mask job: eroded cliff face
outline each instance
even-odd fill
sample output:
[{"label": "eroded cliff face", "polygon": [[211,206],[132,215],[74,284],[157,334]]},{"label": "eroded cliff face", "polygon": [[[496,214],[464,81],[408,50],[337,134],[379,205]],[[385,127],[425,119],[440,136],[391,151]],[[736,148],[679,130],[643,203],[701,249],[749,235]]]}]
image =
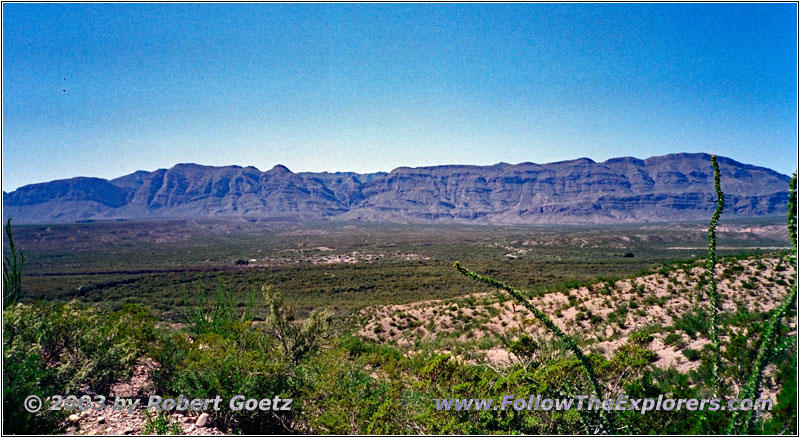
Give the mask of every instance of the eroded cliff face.
[{"label": "eroded cliff face", "polygon": [[[218,167],[184,164],[151,172],[141,171],[112,180],[83,177],[25,186],[3,196],[4,218],[11,218],[17,223],[46,223],[117,219],[222,218],[312,220],[324,219],[403,222],[468,222],[501,224],[522,223],[600,223],[645,222],[700,219],[708,217],[714,206],[713,176],[708,154],[672,154],[642,160],[630,157],[618,158],[599,163],[585,158],[557,163],[480,166],[455,165],[415,168],[398,168],[389,173],[359,174],[347,172],[331,173],[294,173],[280,164],[265,173],[253,167]],[[722,188],[726,195],[726,216],[764,216],[786,214],[789,177],[767,169],[720,157]]]}]

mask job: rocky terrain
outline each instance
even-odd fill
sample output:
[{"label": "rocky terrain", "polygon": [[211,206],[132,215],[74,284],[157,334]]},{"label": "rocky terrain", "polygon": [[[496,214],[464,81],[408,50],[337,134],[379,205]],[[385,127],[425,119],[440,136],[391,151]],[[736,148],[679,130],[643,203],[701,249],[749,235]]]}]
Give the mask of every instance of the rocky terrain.
[{"label": "rocky terrain", "polygon": [[[138,398],[141,402],[132,413],[125,410],[114,410],[109,402],[102,410],[89,409],[81,411],[77,410],[66,419],[66,435],[101,435],[112,436],[154,434],[160,434],[159,431],[147,431],[148,417],[153,421],[158,414],[154,411],[147,411],[143,408],[147,402],[148,396],[154,394],[151,382],[148,377],[148,373],[155,365],[152,361],[144,360],[136,368],[134,375],[129,381],[118,383],[112,386],[109,398],[113,400],[114,396],[129,398]],[[217,428],[214,419],[207,412],[176,411],[169,414],[169,428],[180,430],[182,435],[224,435],[225,433]]]},{"label": "rocky terrain", "polygon": [[[700,350],[709,342],[701,326],[694,327],[690,324],[701,319],[697,309],[708,309],[709,303],[704,285],[705,271],[700,262],[641,276],[605,282],[533,297],[531,302],[545,313],[565,332],[584,341],[589,350],[611,357],[633,332],[645,330],[654,336],[649,346],[657,355],[654,365],[661,368],[674,367],[682,372],[697,368],[700,363],[692,353]],[[546,354],[545,344],[552,337],[531,313],[503,293],[489,292],[446,300],[429,300],[411,304],[375,306],[362,310],[360,335],[376,341],[408,349],[421,348],[423,344],[437,350],[459,354],[467,360],[504,366],[520,359],[497,339],[528,333],[543,344],[541,354]],[[765,258],[756,257],[725,261],[716,267],[722,312],[740,317],[745,314],[767,312],[776,307],[789,292],[796,269],[784,259],[772,256]],[[791,320],[790,327],[796,331],[796,320]]]},{"label": "rocky terrain", "polygon": [[[503,163],[490,166],[451,165],[415,168],[400,167],[388,173],[359,174],[346,172],[332,173],[294,173],[280,164],[265,173],[253,167],[212,167],[193,164],[182,164],[152,172],[140,171],[111,180],[83,177],[25,186],[3,196],[4,220],[11,218],[17,223],[57,223],[93,220],[191,218],[242,218],[250,220],[321,220],[326,219],[364,221],[515,224],[534,223],[616,223],[706,219],[713,209],[713,176],[708,154],[671,154],[642,160],[630,157],[617,158],[598,163],[586,158],[547,164],[522,163],[514,165]],[[726,196],[726,216],[764,216],[785,214],[788,177],[771,170],[720,157],[723,190]]]}]

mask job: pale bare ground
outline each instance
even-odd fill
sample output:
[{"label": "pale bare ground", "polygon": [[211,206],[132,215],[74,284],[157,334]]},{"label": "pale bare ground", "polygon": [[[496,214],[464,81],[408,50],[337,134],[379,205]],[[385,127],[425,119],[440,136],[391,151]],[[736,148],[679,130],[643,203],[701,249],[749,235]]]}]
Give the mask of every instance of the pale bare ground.
[{"label": "pale bare ground", "polygon": [[253,268],[302,264],[306,263],[316,265],[372,263],[378,261],[395,260],[413,261],[418,260],[430,260],[430,257],[414,253],[406,253],[396,252],[392,253],[380,252],[351,251],[343,253],[331,253],[339,250],[333,248],[321,246],[307,249],[290,249],[282,251],[290,255],[278,257],[266,257],[248,260],[249,264],[240,268]]},{"label": "pale bare ground", "polygon": [[[679,317],[697,308],[708,309],[709,303],[704,285],[698,283],[706,275],[703,267],[696,266],[606,283],[599,283],[565,292],[555,292],[532,298],[531,302],[547,314],[564,331],[579,338],[588,349],[611,357],[632,333],[649,327],[654,338],[649,346],[658,356],[655,366],[663,368],[673,367],[683,372],[699,367],[699,360],[691,360],[684,355],[687,349],[700,351],[709,341],[700,333],[692,337],[672,326]],[[549,337],[544,327],[523,307],[501,292],[488,292],[445,300],[432,300],[400,305],[375,306],[362,310],[361,315],[364,321],[359,335],[393,345],[414,350],[423,344],[444,350],[459,344],[474,344],[469,361],[480,361],[499,366],[510,364],[515,358],[498,339],[498,334],[514,336],[524,332],[541,339]],[[795,272],[793,266],[775,255],[721,263],[716,268],[722,312],[735,312],[740,308],[750,312],[766,312],[776,307],[789,291]],[[668,345],[665,341],[667,336],[674,333]]]},{"label": "pale bare ground", "polygon": [[[775,250],[790,249],[790,247],[768,246],[739,246],[735,247],[731,246],[721,246],[716,248],[719,250],[743,250],[752,249],[771,250]],[[694,246],[672,246],[665,249],[674,250],[703,250],[708,247]]]},{"label": "pale bare ground", "polygon": [[[77,410],[66,421],[66,435],[103,435],[107,436],[136,435],[142,435],[147,422],[146,407],[150,395],[155,395],[148,373],[157,365],[151,360],[145,359],[135,367],[134,375],[130,380],[112,385],[103,410],[88,409],[84,411]],[[183,435],[224,435],[225,433],[217,428],[214,418],[210,417],[208,422],[199,426],[197,424],[199,413],[194,411],[176,411],[170,415],[170,422],[177,425],[181,430]],[[140,401],[134,410],[125,409],[119,410],[112,409],[117,396]],[[156,415],[155,411],[149,411],[151,416]]]}]

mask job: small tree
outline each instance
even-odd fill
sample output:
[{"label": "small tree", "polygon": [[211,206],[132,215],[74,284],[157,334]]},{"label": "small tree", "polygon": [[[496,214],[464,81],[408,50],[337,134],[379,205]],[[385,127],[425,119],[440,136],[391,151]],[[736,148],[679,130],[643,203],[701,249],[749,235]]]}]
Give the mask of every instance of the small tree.
[{"label": "small tree", "polygon": [[301,323],[295,321],[295,314],[293,310],[284,308],[282,295],[274,290],[273,285],[261,287],[268,307],[268,314],[266,318],[266,334],[276,340],[286,355],[295,365],[299,364],[306,355],[320,348],[324,340],[330,337],[333,333],[330,329],[332,315],[328,312],[313,311],[306,320]]}]

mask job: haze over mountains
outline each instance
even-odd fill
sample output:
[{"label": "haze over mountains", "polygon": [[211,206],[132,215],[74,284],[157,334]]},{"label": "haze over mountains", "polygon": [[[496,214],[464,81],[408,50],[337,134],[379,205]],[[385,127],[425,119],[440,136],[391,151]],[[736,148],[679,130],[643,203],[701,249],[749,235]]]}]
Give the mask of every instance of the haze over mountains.
[{"label": "haze over mountains", "polygon": [[[11,218],[16,223],[60,223],[93,220],[135,219],[243,218],[251,220],[318,220],[322,219],[368,221],[514,224],[535,223],[612,223],[682,221],[709,218],[714,206],[713,176],[709,155],[681,153],[654,157],[643,160],[630,157],[617,158],[598,163],[586,158],[547,164],[522,163],[514,165],[503,163],[490,166],[452,165],[414,168],[400,167],[388,173],[359,174],[346,172],[294,173],[280,164],[265,173],[253,167],[214,167],[180,163],[169,169],[137,172],[111,180],[82,177],[24,186],[3,196],[3,219]],[[726,197],[725,216],[766,216],[786,214],[789,177],[766,168],[744,164],[719,156],[722,188]]]}]

